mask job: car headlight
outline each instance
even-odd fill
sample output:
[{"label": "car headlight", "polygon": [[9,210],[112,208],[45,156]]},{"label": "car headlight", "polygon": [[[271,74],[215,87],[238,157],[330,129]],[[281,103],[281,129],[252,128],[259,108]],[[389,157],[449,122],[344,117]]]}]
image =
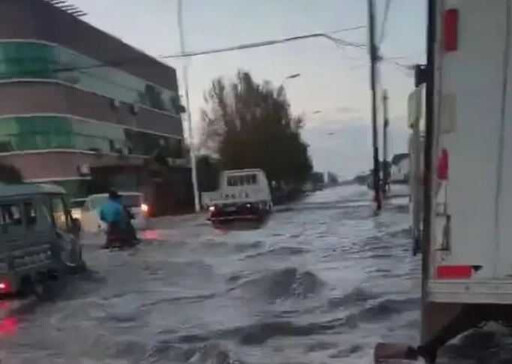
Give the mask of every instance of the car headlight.
[{"label": "car headlight", "polygon": [[209,209],[210,212],[214,212],[216,209],[216,207],[214,206],[210,206]]}]

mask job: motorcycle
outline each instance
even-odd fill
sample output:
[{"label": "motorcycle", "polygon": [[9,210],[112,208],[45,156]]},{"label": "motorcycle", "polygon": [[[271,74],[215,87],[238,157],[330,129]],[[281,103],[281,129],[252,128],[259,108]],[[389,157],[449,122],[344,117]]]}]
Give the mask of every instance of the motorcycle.
[{"label": "motorcycle", "polygon": [[119,249],[132,248],[141,243],[136,234],[136,232],[131,222],[133,216],[128,210],[128,221],[126,227],[122,228],[117,223],[113,223],[108,226],[106,233],[106,241],[103,249]]},{"label": "motorcycle", "polygon": [[128,233],[124,232],[115,231],[111,231],[111,229],[108,229],[106,235],[106,240],[105,244],[103,248],[112,250],[116,249],[120,250],[128,248],[133,248],[141,242],[137,239],[134,239],[130,237]]}]

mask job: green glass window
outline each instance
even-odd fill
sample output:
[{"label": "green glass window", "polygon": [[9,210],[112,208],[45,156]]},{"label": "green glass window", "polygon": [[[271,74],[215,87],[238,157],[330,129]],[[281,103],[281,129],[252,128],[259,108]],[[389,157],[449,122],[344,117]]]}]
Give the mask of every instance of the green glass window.
[{"label": "green glass window", "polygon": [[4,42],[0,44],[0,79],[19,78],[53,78],[52,70],[57,64],[56,56],[52,48],[44,44],[21,42]]},{"label": "green glass window", "polygon": [[177,139],[164,136],[128,129],[125,130],[127,143],[129,147],[130,153],[135,154],[149,156],[155,156],[159,154],[167,158],[177,158],[175,159],[183,158],[183,153],[181,139]]},{"label": "green glass window", "polygon": [[158,153],[169,158],[182,158],[182,140],[162,135],[128,129],[121,126],[103,123],[90,122],[79,119],[56,116],[21,116],[17,117],[0,118],[0,152],[54,149],[72,149],[108,153],[131,154],[147,156],[154,156]]},{"label": "green glass window", "polygon": [[175,92],[150,84],[139,78],[115,68],[103,66],[101,62],[79,54],[63,47],[49,45],[32,42],[0,42],[0,79],[24,78],[29,79],[51,79],[63,81],[93,92],[125,102],[135,104],[139,104],[159,110],[177,114],[176,107],[179,101]]},{"label": "green glass window", "polygon": [[12,118],[5,118],[0,120],[0,152],[10,151],[27,150],[66,148],[73,148],[73,135],[71,126],[65,117],[14,117]]}]

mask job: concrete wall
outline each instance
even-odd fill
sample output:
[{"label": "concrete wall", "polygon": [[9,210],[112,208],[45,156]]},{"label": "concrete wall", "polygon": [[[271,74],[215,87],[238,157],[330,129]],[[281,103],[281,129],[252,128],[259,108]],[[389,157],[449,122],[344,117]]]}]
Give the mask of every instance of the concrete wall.
[{"label": "concrete wall", "polygon": [[120,108],[113,108],[110,98],[83,91],[70,86],[50,82],[46,83],[34,82],[16,82],[14,83],[0,83],[0,117],[6,115],[48,114],[67,114],[100,121],[113,123],[139,129],[173,135],[181,138],[183,134],[181,119],[167,114],[140,107],[138,113],[134,115],[130,110],[130,105],[122,102]]},{"label": "concrete wall", "polygon": [[116,166],[124,164],[134,166],[142,166],[144,162],[143,157],[106,155],[75,151],[52,151],[50,152],[29,153],[21,154],[17,153],[2,155],[0,161],[4,164],[12,165],[18,168],[21,172],[25,180],[58,179],[67,179],[80,177],[78,170],[78,166],[86,164],[92,167],[97,167]]}]

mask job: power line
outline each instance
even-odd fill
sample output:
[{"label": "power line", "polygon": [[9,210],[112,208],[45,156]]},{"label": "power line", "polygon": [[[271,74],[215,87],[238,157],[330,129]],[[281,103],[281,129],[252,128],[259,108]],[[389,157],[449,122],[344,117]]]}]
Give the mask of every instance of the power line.
[{"label": "power line", "polygon": [[318,33],[313,33],[302,35],[279,39],[249,43],[223,48],[199,51],[182,53],[182,54],[163,56],[164,59],[175,58],[183,58],[190,57],[235,51],[256,48],[291,42],[312,38],[324,38],[332,41],[336,44],[342,46],[346,46],[358,48],[363,48],[367,46],[354,42],[350,42],[334,36],[330,35],[342,32],[351,31],[365,28],[365,26],[358,26],[356,27],[348,28],[330,32]]},{"label": "power line", "polygon": [[392,0],[386,0],[385,8],[384,13],[383,19],[380,30],[380,33],[378,45],[380,46],[383,42],[385,38],[386,32],[386,27],[388,19],[388,17]]},{"label": "power line", "polygon": [[[186,58],[190,57],[228,52],[269,46],[313,38],[322,38],[330,40],[338,47],[352,47],[361,49],[366,47],[366,45],[348,41],[332,35],[334,34],[362,29],[367,26],[357,26],[348,28],[325,32],[312,33],[285,38],[242,44],[229,47],[214,49],[200,51],[186,52],[170,55],[160,56],[156,58],[163,59]],[[124,65],[133,64],[139,62],[147,61],[148,56],[144,55],[120,60],[115,60],[77,67],[58,67],[53,69],[43,68],[39,70],[36,69],[24,72],[25,75],[36,74],[41,72],[52,73],[59,73],[76,71],[108,67],[118,68]],[[12,76],[8,73],[0,73],[0,78]],[[11,58],[8,60],[26,60],[27,58],[18,57],[20,58]]]}]

